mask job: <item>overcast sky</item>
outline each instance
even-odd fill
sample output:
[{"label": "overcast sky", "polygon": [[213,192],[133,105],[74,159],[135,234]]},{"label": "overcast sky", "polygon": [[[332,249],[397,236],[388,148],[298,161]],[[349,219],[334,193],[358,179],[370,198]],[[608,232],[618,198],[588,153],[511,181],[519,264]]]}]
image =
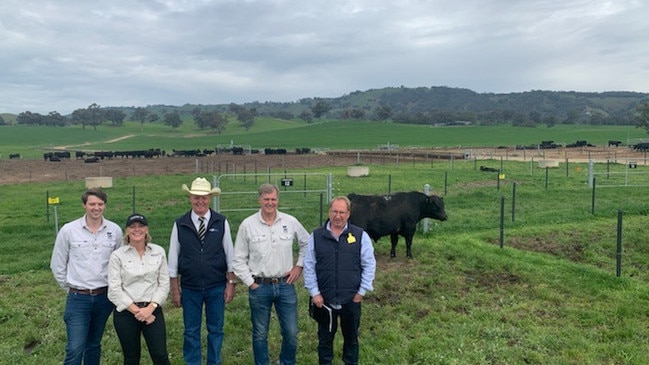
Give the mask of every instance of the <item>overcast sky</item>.
[{"label": "overcast sky", "polygon": [[54,110],[64,115],[96,103],[103,107],[124,106],[243,103],[254,101],[294,101],[310,97],[338,97],[351,92],[388,87],[420,87],[443,86],[466,88],[479,92],[509,93],[536,90],[571,91],[630,91],[649,92],[649,1],[643,0],[421,0],[417,1],[349,0],[118,0],[102,1],[80,0],[1,0],[0,5],[0,112],[20,113],[27,110],[44,114]]}]

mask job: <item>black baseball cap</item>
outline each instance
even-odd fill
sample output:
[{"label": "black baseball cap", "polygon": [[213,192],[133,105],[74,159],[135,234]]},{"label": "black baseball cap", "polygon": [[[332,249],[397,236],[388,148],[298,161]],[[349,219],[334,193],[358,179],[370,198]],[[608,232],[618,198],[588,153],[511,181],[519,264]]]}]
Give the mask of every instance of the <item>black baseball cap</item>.
[{"label": "black baseball cap", "polygon": [[125,227],[128,227],[135,222],[138,222],[145,226],[149,226],[147,222],[146,217],[138,213],[134,213],[127,218]]}]

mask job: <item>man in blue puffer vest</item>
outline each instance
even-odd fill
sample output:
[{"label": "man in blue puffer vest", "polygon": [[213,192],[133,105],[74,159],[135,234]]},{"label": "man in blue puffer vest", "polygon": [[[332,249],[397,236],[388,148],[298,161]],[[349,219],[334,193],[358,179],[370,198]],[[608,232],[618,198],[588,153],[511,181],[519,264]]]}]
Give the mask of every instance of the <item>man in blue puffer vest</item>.
[{"label": "man in blue puffer vest", "polygon": [[323,226],[314,230],[308,242],[304,263],[304,275],[305,285],[311,297],[312,310],[321,314],[311,315],[318,321],[318,353],[320,365],[333,363],[333,343],[337,328],[338,317],[340,320],[340,325],[344,340],[343,347],[343,360],[346,365],[358,365],[359,351],[358,332],[360,324],[361,310],[361,302],[365,294],[373,289],[373,283],[376,265],[372,241],[366,232],[361,228],[348,223],[350,215],[350,202],[347,197],[339,196],[332,200],[329,211],[329,218]]}]

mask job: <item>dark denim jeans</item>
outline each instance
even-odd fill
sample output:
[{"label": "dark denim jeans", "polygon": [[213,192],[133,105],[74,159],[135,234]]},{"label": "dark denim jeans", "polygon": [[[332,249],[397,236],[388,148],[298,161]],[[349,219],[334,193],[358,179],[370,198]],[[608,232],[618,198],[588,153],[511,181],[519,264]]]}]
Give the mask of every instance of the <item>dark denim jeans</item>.
[{"label": "dark denim jeans", "polygon": [[69,292],[67,297],[64,318],[66,325],[67,339],[65,360],[64,365],[86,365],[99,365],[101,356],[101,341],[107,320],[115,307],[108,299],[106,293],[95,295],[80,294]]},{"label": "dark denim jeans", "polygon": [[345,365],[357,365],[359,356],[358,330],[360,325],[361,309],[361,303],[356,303],[352,302],[344,305],[338,310],[333,310],[333,320],[331,333],[327,326],[318,324],[318,333],[319,341],[318,345],[319,365],[328,365],[333,364],[333,344],[338,325],[338,318],[340,318],[340,324],[341,330],[344,340],[342,357]]},{"label": "dark denim jeans", "polygon": [[297,297],[294,285],[282,282],[275,284],[262,284],[255,290],[249,290],[249,304],[251,312],[251,320],[253,328],[252,339],[254,355],[256,365],[266,365],[270,363],[267,337],[270,323],[271,309],[274,303],[280,326],[282,337],[282,344],[279,359],[279,365],[294,365],[296,361],[298,334],[298,326]]},{"label": "dark denim jeans", "polygon": [[139,365],[141,357],[141,335],[145,339],[150,356],[154,365],[170,365],[167,348],[166,328],[164,316],[160,306],[152,313],[156,318],[154,322],[150,324],[137,320],[133,314],[127,310],[120,312],[115,311],[113,315],[113,323],[120,342],[123,353],[124,365]]},{"label": "dark denim jeans", "polygon": [[184,327],[185,325],[184,334],[183,355],[186,365],[202,365],[201,337],[201,329],[203,305],[205,306],[206,327],[208,332],[207,339],[207,365],[220,365],[222,362],[221,355],[221,351],[224,335],[223,327],[224,325],[225,303],[224,295],[225,289],[225,284],[214,288],[203,290],[196,290],[182,289],[181,302],[182,300]]}]

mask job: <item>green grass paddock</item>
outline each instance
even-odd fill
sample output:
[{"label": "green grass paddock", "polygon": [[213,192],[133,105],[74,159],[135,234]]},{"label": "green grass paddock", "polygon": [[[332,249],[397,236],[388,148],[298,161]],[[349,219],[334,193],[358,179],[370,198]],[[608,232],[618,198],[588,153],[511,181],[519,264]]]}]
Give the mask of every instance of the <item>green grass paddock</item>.
[{"label": "green grass paddock", "polygon": [[[647,317],[649,302],[648,250],[646,246],[647,193],[649,182],[641,179],[639,186],[597,188],[595,194],[594,211],[586,164],[572,164],[567,168],[531,170],[529,162],[502,161],[504,180],[497,180],[494,174],[478,171],[473,161],[386,165],[370,165],[370,177],[349,178],[344,167],[305,169],[288,173],[332,174],[334,194],[369,193],[421,190],[426,183],[444,199],[449,217],[447,222],[429,221],[430,231],[416,234],[412,260],[406,259],[403,239],[398,243],[396,259],[389,259],[389,237],[384,237],[375,245],[378,264],[375,290],[365,298],[361,328],[361,364],[645,364],[649,361]],[[55,235],[53,207],[44,204],[46,193],[61,200],[55,211],[60,225],[83,214],[79,195],[84,191],[84,181],[0,185],[0,325],[0,364],[46,364],[62,362],[65,342],[65,329],[62,317],[65,295],[54,282],[48,266]],[[191,181],[195,176],[171,174],[165,176],[116,178],[110,190],[106,217],[121,224],[134,208],[148,216],[153,240],[166,248],[173,220],[191,207],[180,186]],[[228,364],[252,364],[249,315],[246,289],[238,286],[236,299],[227,306],[223,359]],[[280,209],[297,216],[310,231],[321,223],[319,193],[303,194],[287,188],[280,194]],[[315,323],[307,317],[307,294],[301,280],[297,285],[300,303],[298,364],[317,364],[317,339]],[[167,302],[165,308],[172,364],[182,364],[182,313]],[[256,198],[252,193],[228,196],[226,214],[235,233],[241,220],[255,210]],[[103,357],[106,364],[121,363],[121,351],[110,320],[103,341]],[[622,236],[621,277],[616,276],[617,222],[621,211],[623,219]],[[280,340],[276,318],[269,339],[271,356],[278,357]],[[253,190],[256,183],[238,181],[241,191]],[[646,166],[638,166],[638,173],[647,172]],[[151,364],[146,353],[142,364]],[[342,344],[339,340],[335,348],[340,353]],[[505,211],[501,231],[501,208]]]}]

